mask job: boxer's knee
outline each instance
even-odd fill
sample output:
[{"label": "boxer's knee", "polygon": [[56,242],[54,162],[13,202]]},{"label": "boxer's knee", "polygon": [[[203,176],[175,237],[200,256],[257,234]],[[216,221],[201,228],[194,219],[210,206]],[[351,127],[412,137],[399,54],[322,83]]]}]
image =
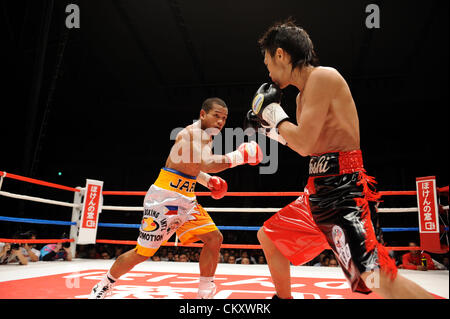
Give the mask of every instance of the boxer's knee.
[{"label": "boxer's knee", "polygon": [[127,252],[124,253],[117,258],[119,261],[123,262],[127,262],[133,264],[137,264],[147,260],[150,257],[142,255],[137,252],[136,249],[132,249]]},{"label": "boxer's knee", "polygon": [[269,258],[273,256],[274,255],[279,253],[278,249],[274,243],[267,235],[263,229],[264,228],[260,228],[257,233],[257,237],[262,247],[267,258]]},{"label": "boxer's knee", "polygon": [[264,250],[270,250],[276,247],[274,245],[272,242],[268,237],[264,231],[262,227],[258,230],[257,235],[257,237]]},{"label": "boxer's knee", "polygon": [[211,249],[220,249],[220,247],[223,241],[223,236],[221,232],[217,230],[200,236],[199,235],[200,238],[204,243],[206,245]]},{"label": "boxer's knee", "polygon": [[215,231],[213,237],[213,242],[212,240],[213,245],[219,249],[223,242],[223,236],[221,232],[219,231]]},{"label": "boxer's knee", "polygon": [[263,228],[262,227],[258,230],[257,235],[257,237],[260,243],[263,245],[264,242],[266,241],[267,237],[264,232]]}]

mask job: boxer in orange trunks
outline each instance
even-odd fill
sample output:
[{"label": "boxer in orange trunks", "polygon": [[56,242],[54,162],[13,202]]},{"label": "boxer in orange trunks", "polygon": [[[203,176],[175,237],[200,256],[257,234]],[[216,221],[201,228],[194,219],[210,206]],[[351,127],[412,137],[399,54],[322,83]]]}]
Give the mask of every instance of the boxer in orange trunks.
[{"label": "boxer in orange trunks", "polygon": [[138,264],[153,256],[160,246],[169,239],[176,232],[182,244],[186,244],[201,240],[204,244],[200,256],[199,264],[200,274],[197,298],[202,299],[212,299],[216,290],[214,279],[222,239],[222,235],[207,212],[198,204],[194,191],[197,182],[211,190],[211,196],[216,199],[223,197],[227,190],[227,183],[218,176],[211,176],[207,173],[216,173],[235,166],[245,164],[256,165],[262,161],[262,151],[256,142],[242,143],[235,151],[222,155],[216,155],[212,153],[212,137],[218,134],[224,126],[228,115],[228,108],[224,101],[218,98],[210,98],[203,101],[199,120],[181,130],[177,135],[168,157],[156,180],[150,187],[144,199],[144,210],[136,247],[118,257],[108,272],[92,289],[89,299],[102,299],[111,294],[116,281]]},{"label": "boxer in orange trunks", "polygon": [[[291,298],[290,264],[299,265],[308,262],[325,249],[332,249],[353,291],[363,293],[374,291],[385,298],[432,298],[431,294],[413,282],[398,274],[395,264],[384,247],[377,242],[370,216],[368,203],[379,199],[374,187],[375,180],[366,174],[360,147],[359,123],[357,110],[347,83],[336,69],[319,66],[311,40],[306,32],[291,20],[271,26],[259,41],[272,84],[266,83],[259,88],[252,102],[252,108],[247,115],[247,120],[254,128],[276,129],[288,146],[300,155],[310,157],[308,184],[305,189],[305,194],[267,220],[258,232],[258,238],[263,248],[276,290],[276,298]],[[297,108],[296,121],[291,121],[281,106],[281,90],[290,85],[297,87],[300,92],[296,99]]]}]

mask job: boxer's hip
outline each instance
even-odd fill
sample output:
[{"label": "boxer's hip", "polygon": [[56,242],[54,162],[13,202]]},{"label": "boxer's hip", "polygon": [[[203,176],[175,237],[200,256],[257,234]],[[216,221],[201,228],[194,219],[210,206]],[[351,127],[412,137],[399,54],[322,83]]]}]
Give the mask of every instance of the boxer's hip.
[{"label": "boxer's hip", "polygon": [[379,196],[376,192],[375,187],[376,182],[374,178],[367,175],[363,165],[362,151],[358,150],[344,152],[333,152],[315,155],[310,158],[308,183],[306,189],[309,196],[309,202],[313,214],[325,213],[326,210],[336,211],[337,208],[343,208],[353,206],[356,198],[363,198],[369,201],[374,201],[378,200]]},{"label": "boxer's hip", "polygon": [[362,154],[361,150],[352,150],[354,151],[338,152],[330,152],[319,154],[315,154],[310,156],[309,167],[309,176],[312,177],[338,175],[352,173],[364,170]]},{"label": "boxer's hip", "polygon": [[361,279],[360,275],[365,272],[381,268],[395,276],[396,272],[395,263],[390,259],[386,250],[377,242],[370,218],[368,201],[376,201],[379,197],[375,190],[375,179],[365,174],[361,150],[346,152],[335,152],[315,155],[311,157],[308,184],[303,195],[270,218],[264,225],[264,231],[286,257],[295,264],[300,264],[308,261],[324,249],[330,248],[334,251],[339,263],[351,285],[353,291],[365,293],[371,292]]},{"label": "boxer's hip", "polygon": [[[358,207],[362,205],[362,201],[375,200],[379,197],[377,196],[374,185],[375,181],[372,177],[367,176],[364,169],[362,155],[360,150],[346,152],[334,152],[315,155],[310,157],[309,176],[306,192],[308,193],[308,201],[313,218],[318,225],[325,224],[333,225],[338,221],[344,219],[347,214],[354,214],[355,211],[363,211]],[[362,217],[360,213],[358,218]]]},{"label": "boxer's hip", "polygon": [[149,189],[144,199],[144,217],[152,211],[160,213],[150,217],[158,218],[176,215],[188,215],[194,213],[195,206],[198,205],[194,191],[196,181],[194,177],[186,175],[172,169],[162,168],[158,177],[151,187]]},{"label": "boxer's hip", "polygon": [[195,177],[189,176],[172,169],[163,168],[155,182],[150,187],[144,199],[144,207],[143,216],[139,231],[138,241],[138,253],[145,256],[152,256],[162,243],[170,238],[173,233],[182,225],[189,220],[189,216],[196,213],[195,209],[198,204],[194,193],[195,183]]},{"label": "boxer's hip", "polygon": [[160,171],[160,173],[153,185],[166,190],[178,193],[184,196],[189,197],[195,197],[195,193],[196,177],[185,174],[176,170],[164,167]]},{"label": "boxer's hip", "polygon": [[362,151],[326,153],[311,157],[310,164],[310,174],[307,187],[309,205],[313,219],[327,239],[331,247],[335,252],[339,262],[347,277],[351,282],[353,291],[365,292],[369,291],[360,280],[360,274],[368,271],[372,271],[381,267],[395,277],[396,271],[395,265],[389,258],[387,251],[377,242],[370,215],[369,202],[380,200],[375,188],[376,182],[374,178],[367,175],[363,166]]}]

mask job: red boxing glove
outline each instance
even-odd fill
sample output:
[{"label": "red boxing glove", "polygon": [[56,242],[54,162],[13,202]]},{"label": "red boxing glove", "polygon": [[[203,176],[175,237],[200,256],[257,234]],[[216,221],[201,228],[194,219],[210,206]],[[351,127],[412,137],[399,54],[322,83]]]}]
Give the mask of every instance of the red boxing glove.
[{"label": "red boxing glove", "polygon": [[245,164],[256,165],[261,162],[263,158],[263,154],[261,149],[259,145],[254,141],[247,143],[242,143],[236,151],[229,153],[225,155],[229,160],[231,168],[240,165]]},{"label": "red boxing glove", "polygon": [[212,176],[209,181],[207,187],[210,189],[211,193],[211,197],[215,199],[220,199],[224,197],[226,193],[228,188],[227,183],[225,180],[217,176]]}]

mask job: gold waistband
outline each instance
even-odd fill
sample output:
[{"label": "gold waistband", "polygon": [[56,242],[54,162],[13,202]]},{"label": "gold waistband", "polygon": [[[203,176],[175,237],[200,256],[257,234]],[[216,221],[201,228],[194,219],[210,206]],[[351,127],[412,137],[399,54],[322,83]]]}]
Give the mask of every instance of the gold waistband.
[{"label": "gold waistband", "polygon": [[162,168],[158,177],[154,184],[156,186],[167,190],[174,191],[188,197],[195,197],[195,193],[196,177],[187,175],[172,169]]}]

